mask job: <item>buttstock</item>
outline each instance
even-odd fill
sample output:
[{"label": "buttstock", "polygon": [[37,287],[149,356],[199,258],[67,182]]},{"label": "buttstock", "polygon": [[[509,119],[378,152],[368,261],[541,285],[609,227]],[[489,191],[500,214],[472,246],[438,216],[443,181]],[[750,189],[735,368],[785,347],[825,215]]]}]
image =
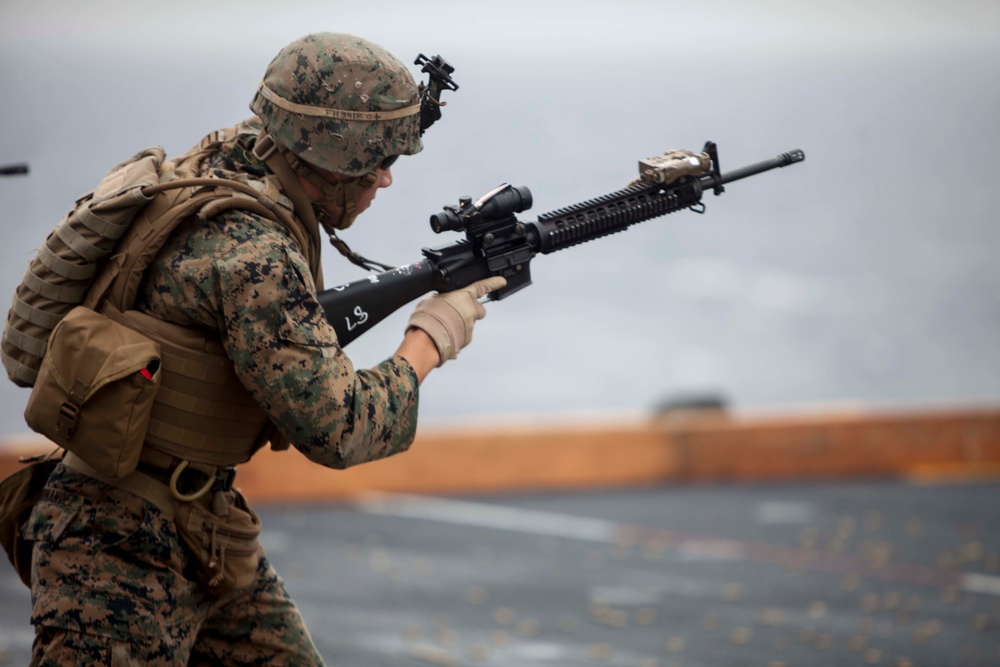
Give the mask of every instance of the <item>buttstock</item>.
[{"label": "buttstock", "polygon": [[345,346],[366,332],[400,308],[433,289],[433,268],[427,261],[419,261],[326,290],[318,294],[319,303],[323,307],[326,318],[336,332],[340,346]]}]

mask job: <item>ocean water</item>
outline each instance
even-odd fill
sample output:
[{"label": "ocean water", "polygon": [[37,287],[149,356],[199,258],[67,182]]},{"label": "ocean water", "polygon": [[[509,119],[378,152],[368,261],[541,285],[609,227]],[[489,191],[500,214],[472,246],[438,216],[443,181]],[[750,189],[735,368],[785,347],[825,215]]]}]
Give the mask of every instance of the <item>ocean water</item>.
[{"label": "ocean water", "polygon": [[[732,184],[721,197],[706,195],[707,213],[682,212],[638,225],[629,231],[533,261],[533,287],[490,307],[468,350],[429,377],[421,389],[422,417],[431,421],[485,415],[576,413],[649,409],[672,397],[712,392],[743,408],[846,400],[877,404],[996,403],[1000,398],[1000,277],[996,182],[1000,181],[1000,40],[987,40],[998,14],[984,3],[964,3],[965,22],[934,33],[924,25],[893,33],[857,32],[813,14],[795,26],[773,1],[758,38],[748,37],[730,17],[721,42],[700,13],[680,14],[692,27],[681,39],[656,41],[635,12],[608,39],[597,2],[582,5],[592,22],[570,21],[568,32],[533,28],[518,39],[505,38],[518,22],[506,15],[495,34],[478,23],[473,37],[457,37],[425,14],[413,19],[423,32],[386,31],[385,43],[399,53],[433,48],[454,63],[460,91],[448,96],[444,119],[427,132],[424,153],[398,161],[393,184],[343,238],[363,254],[394,265],[417,260],[421,247],[441,245],[459,236],[432,234],[426,218],[462,195],[480,195],[503,181],[532,188],[535,204],[521,219],[621,188],[636,172],[636,160],[672,148],[699,148],[706,139],[718,142],[723,172],[801,147],[807,161]],[[262,25],[262,7],[248,8],[252,40],[204,36],[184,49],[172,48],[186,28],[169,22],[153,28],[138,14],[115,19],[139,27],[127,39],[92,22],[83,27],[40,17],[26,5],[4,10],[6,40],[0,47],[0,163],[30,162],[31,175],[0,179],[3,234],[0,299],[9,299],[34,251],[68,207],[115,163],[151,143],[181,153],[208,131],[248,116],[247,104],[271,53],[307,28],[286,18],[272,35]],[[396,350],[409,310],[404,309],[346,349],[359,368],[376,363]],[[21,434],[27,391],[0,383],[0,435]],[[330,249],[324,261],[328,286],[363,277]],[[355,12],[345,29],[380,39]],[[561,25],[552,11],[543,13],[550,27]],[[939,16],[921,3],[928,23]]]}]

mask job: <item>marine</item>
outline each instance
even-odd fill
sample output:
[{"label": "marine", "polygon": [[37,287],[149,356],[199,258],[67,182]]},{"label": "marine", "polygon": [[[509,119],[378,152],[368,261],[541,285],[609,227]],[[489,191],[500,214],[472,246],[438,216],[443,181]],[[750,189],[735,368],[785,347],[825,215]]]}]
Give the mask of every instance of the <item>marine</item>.
[{"label": "marine", "polygon": [[[135,222],[85,298],[53,331],[34,391],[48,379],[65,376],[69,348],[78,353],[87,333],[105,325],[127,340],[151,341],[159,355],[121,379],[127,390],[153,396],[134,410],[144,427],[134,461],[120,455],[132,450],[128,433],[108,468],[110,445],[86,429],[86,411],[107,410],[69,396],[53,428],[69,450],[51,474],[20,535],[33,547],[30,566],[34,665],[104,664],[115,665],[319,665],[323,663],[295,606],[259,544],[260,520],[235,485],[239,466],[267,444],[276,449],[293,446],[317,464],[338,470],[407,451],[415,437],[421,381],[470,343],[474,324],[486,315],[480,299],[506,282],[494,277],[454,292],[430,296],[417,304],[398,349],[375,368],[357,369],[343,351],[316,298],[321,287],[320,238],[324,232],[352,262],[360,259],[337,238],[393,182],[392,163],[422,150],[420,113],[423,91],[400,61],[374,42],[346,34],[314,33],[288,44],[271,62],[250,105],[253,118],[209,134],[190,151],[159,168],[163,184],[175,177],[217,179],[211,202],[175,223],[146,267],[131,272],[129,260],[143,251],[144,225]],[[181,199],[176,190],[158,193],[141,220],[153,229]],[[102,352],[115,359],[127,346]],[[187,196],[206,191],[193,185]]]}]

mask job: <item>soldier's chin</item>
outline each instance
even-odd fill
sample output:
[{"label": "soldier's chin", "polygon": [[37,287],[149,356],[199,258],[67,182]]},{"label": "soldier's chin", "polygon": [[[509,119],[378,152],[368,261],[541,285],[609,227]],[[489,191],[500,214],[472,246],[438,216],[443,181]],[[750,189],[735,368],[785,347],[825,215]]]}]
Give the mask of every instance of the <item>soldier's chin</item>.
[{"label": "soldier's chin", "polygon": [[323,205],[313,203],[313,210],[316,217],[324,226],[330,226],[336,229],[340,229],[340,224],[344,216],[344,210],[338,207],[333,210]]}]

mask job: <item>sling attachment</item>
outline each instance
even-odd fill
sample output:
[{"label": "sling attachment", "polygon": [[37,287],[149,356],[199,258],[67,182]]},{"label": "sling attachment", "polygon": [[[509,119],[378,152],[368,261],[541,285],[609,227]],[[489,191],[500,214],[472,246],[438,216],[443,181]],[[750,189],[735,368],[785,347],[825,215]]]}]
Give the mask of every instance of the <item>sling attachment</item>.
[{"label": "sling attachment", "polygon": [[327,232],[330,243],[340,254],[356,265],[369,271],[378,272],[391,270],[396,267],[387,265],[377,261],[368,259],[353,251],[336,233],[333,229],[324,226],[324,230]]}]

